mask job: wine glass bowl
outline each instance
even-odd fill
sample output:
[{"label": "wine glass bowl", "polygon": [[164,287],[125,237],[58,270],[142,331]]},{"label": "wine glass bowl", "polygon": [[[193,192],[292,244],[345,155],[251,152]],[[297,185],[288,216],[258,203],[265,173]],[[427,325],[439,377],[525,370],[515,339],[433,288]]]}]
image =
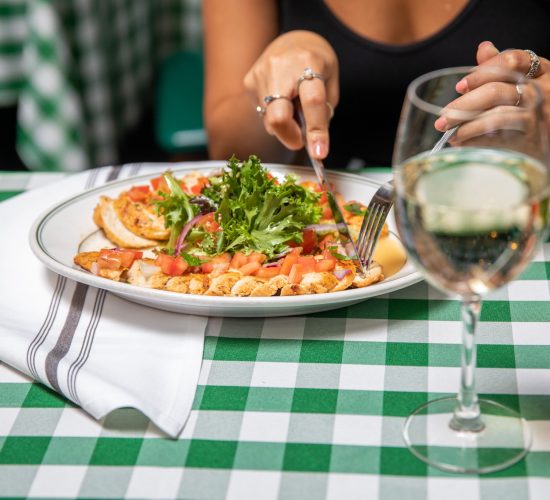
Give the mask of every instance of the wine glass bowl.
[{"label": "wine glass bowl", "polygon": [[[409,449],[423,461],[446,471],[483,473],[502,469],[520,460],[528,451],[531,441],[528,424],[517,412],[493,401],[479,399],[475,387],[475,332],[480,313],[482,297],[512,280],[525,268],[548,229],[550,182],[548,135],[543,118],[541,93],[532,80],[527,80],[521,75],[496,68],[449,68],[421,76],[409,85],[402,113],[394,150],[395,209],[398,231],[411,259],[429,282],[441,291],[460,296],[463,331],[460,387],[457,396],[431,401],[414,411],[405,422],[404,438]],[[456,92],[456,84],[473,71],[483,84],[463,95]],[[433,148],[444,132],[456,128],[445,146],[439,150]]]}]

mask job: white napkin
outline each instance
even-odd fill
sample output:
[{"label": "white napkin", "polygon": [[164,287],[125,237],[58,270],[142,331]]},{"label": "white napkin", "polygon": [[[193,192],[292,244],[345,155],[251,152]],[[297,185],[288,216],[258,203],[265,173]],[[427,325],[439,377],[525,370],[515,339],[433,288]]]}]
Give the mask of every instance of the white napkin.
[{"label": "white napkin", "polygon": [[[107,167],[70,176],[62,181],[29,191],[0,204],[0,360],[29,375],[61,393],[95,417],[100,418],[116,408],[133,407],[143,412],[160,428],[174,438],[182,431],[190,412],[201,366],[207,318],[166,312],[131,303],[104,291],[68,280],[46,269],[32,253],[28,241],[29,228],[37,216],[57,201],[114,178],[134,175],[140,168],[138,164],[121,167]],[[140,169],[140,173],[159,172],[151,165]]]}]

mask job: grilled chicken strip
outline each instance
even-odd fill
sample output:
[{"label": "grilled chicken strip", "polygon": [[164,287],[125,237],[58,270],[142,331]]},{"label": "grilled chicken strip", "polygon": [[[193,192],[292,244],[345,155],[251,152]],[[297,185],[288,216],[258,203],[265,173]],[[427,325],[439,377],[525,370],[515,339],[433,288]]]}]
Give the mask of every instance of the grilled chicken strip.
[{"label": "grilled chicken strip", "polygon": [[154,247],[159,245],[159,241],[142,237],[135,234],[124,225],[118,215],[114,205],[114,200],[105,196],[101,196],[100,201],[94,211],[94,221],[98,226],[102,228],[108,238],[116,245],[120,247],[138,249]]},{"label": "grilled chicken strip", "polygon": [[128,230],[137,235],[147,239],[158,240],[168,240],[170,232],[164,225],[164,217],[157,215],[153,207],[140,202],[133,202],[125,191],[114,201],[114,208],[121,222]]}]

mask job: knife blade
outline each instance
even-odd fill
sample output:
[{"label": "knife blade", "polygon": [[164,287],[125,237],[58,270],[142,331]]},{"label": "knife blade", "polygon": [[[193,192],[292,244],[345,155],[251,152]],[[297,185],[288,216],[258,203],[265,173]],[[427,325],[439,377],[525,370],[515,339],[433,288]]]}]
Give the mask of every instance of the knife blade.
[{"label": "knife blade", "polygon": [[363,264],[359,258],[356,246],[344,217],[337,202],[327,177],[323,162],[312,157],[307,146],[306,124],[299,98],[296,98],[294,103],[295,111],[295,117],[301,129],[303,140],[308,158],[314,170],[322,190],[326,192],[329,205],[339,233],[340,241],[346,251],[347,255],[354,263],[356,267],[361,273],[365,274],[366,270]]}]

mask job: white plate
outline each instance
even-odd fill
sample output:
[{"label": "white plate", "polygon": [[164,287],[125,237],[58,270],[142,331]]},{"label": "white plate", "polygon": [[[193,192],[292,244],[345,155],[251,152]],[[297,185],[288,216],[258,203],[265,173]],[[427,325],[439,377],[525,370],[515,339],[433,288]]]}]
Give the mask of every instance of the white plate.
[{"label": "white plate", "polygon": [[[101,278],[79,268],[72,263],[82,241],[97,229],[92,219],[93,210],[101,195],[116,197],[123,190],[133,185],[145,182],[154,176],[150,174],[112,182],[84,192],[59,203],[48,210],[35,221],[30,231],[30,244],[35,255],[51,270],[76,281],[107,290],[130,301],[168,311],[209,316],[250,317],[265,317],[303,314],[349,306],[369,298],[404,288],[421,280],[421,276],[409,262],[397,273],[379,283],[363,288],[323,294],[285,297],[219,297],[182,294],[167,291],[142,288]],[[368,202],[379,184],[362,176],[347,173],[330,172],[329,177],[335,188],[345,199]],[[276,175],[295,173],[303,180],[315,180],[311,168],[277,165],[265,165]],[[212,162],[174,169],[176,175],[198,170],[213,171]],[[394,229],[394,222],[391,216],[388,224]]]}]

